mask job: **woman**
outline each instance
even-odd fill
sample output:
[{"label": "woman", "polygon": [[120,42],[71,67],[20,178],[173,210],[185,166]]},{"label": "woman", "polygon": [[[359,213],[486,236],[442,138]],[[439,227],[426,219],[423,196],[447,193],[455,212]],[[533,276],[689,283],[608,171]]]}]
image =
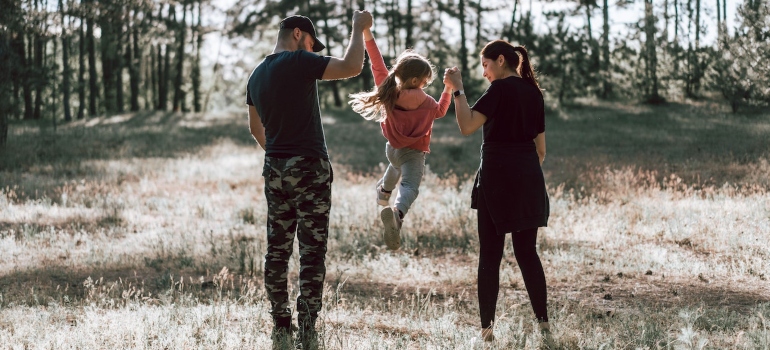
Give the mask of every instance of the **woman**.
[{"label": "woman", "polygon": [[534,312],[547,345],[552,344],[547,312],[547,297],[545,275],[536,249],[537,227],[546,227],[549,214],[549,204],[541,166],[545,156],[544,100],[525,48],[521,46],[514,46],[502,39],[487,44],[481,51],[482,74],[491,84],[473,107],[469,106],[460,73],[456,67],[446,70],[444,82],[453,89],[457,122],[462,135],[470,135],[483,126],[483,138],[480,167],[477,173],[472,195],[472,207],[478,211],[478,228],[480,251],[478,274],[478,295],[482,331],[481,338],[485,341],[494,341],[493,326],[499,283],[499,270],[504,248],[505,235],[511,231],[514,251]]}]

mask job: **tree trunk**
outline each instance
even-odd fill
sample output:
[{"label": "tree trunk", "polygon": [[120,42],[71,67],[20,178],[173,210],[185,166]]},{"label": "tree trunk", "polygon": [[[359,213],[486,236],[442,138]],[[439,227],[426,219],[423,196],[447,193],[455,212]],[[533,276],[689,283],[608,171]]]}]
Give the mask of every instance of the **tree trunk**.
[{"label": "tree trunk", "polygon": [[10,97],[11,101],[11,111],[7,119],[9,120],[13,117],[19,120],[21,116],[20,105],[20,100],[21,84],[19,72],[21,68],[19,65],[18,59],[15,55],[16,51],[16,47],[14,45],[15,38],[17,35],[17,29],[11,28],[8,33],[8,38],[6,52],[9,64],[8,77],[12,89]]},{"label": "tree trunk", "polygon": [[116,71],[115,78],[116,106],[116,112],[122,113],[125,109],[124,92],[124,81],[123,72],[126,65],[126,53],[123,52],[123,44],[127,38],[124,36],[127,34],[122,27],[116,35],[118,39],[115,46],[116,53],[115,60]]},{"label": "tree trunk", "polygon": [[[322,18],[323,22],[324,34],[326,42],[327,54],[332,57],[331,48],[330,31],[328,23],[328,14],[331,10],[326,8],[326,4],[325,0],[321,0],[320,2],[322,9]],[[334,107],[342,107],[342,100],[340,94],[339,88],[336,80],[331,80],[333,81],[328,82],[331,87],[334,101]],[[366,73],[362,72],[362,76]]]},{"label": "tree trunk", "polygon": [[646,19],[645,24],[646,39],[647,67],[649,73],[649,77],[651,85],[650,101],[658,101],[660,98],[658,88],[657,71],[656,73],[657,65],[657,61],[655,39],[655,32],[653,12],[653,0],[645,0],[645,15]]},{"label": "tree trunk", "polygon": [[593,70],[598,70],[601,66],[600,50],[598,40],[594,39],[593,36],[591,22],[592,13],[591,2],[587,7],[588,26],[590,43],[591,44],[592,54],[591,54]]},{"label": "tree trunk", "polygon": [[603,54],[602,67],[603,78],[602,93],[602,98],[608,98],[611,92],[611,84],[610,80],[611,76],[610,69],[610,60],[609,37],[609,6],[608,0],[604,0],[603,5],[603,21],[602,44],[602,50]]},{"label": "tree trunk", "polygon": [[[53,109],[51,116],[54,133],[57,129],[58,109],[57,96],[58,98],[57,83],[57,79],[53,78],[51,82],[52,82],[52,92],[51,96],[53,100],[51,105]],[[53,53],[52,58],[53,60],[52,69],[54,76],[59,73],[58,71],[58,67],[56,64],[55,59],[58,53],[58,46],[56,40],[52,40],[53,42]],[[44,65],[48,66],[47,64]]]},{"label": "tree trunk", "polygon": [[677,76],[679,75],[680,55],[680,46],[678,41],[679,27],[679,4],[678,0],[674,0],[674,27],[673,50],[674,54],[673,61],[673,71]]},{"label": "tree trunk", "polygon": [[[168,71],[169,65],[168,61],[169,55],[168,45],[164,45],[158,44],[157,49],[157,72],[156,76],[157,80],[157,110],[166,111],[167,109],[167,89],[168,83],[167,83],[169,74]],[[164,22],[163,13],[163,5],[161,4],[158,15],[158,22]],[[169,7],[169,18],[171,12],[170,5]],[[164,59],[164,46],[165,48],[165,62]]]},{"label": "tree trunk", "polygon": [[11,58],[12,54],[11,49],[9,32],[5,30],[0,31],[0,150],[4,147],[7,142],[8,128],[8,115],[12,113],[13,106],[11,100],[13,87],[12,80],[12,62]]},{"label": "tree trunk", "polygon": [[686,77],[685,87],[686,95],[692,97],[693,95],[693,62],[692,43],[688,36],[692,33],[692,17],[693,13],[692,6],[692,0],[688,0],[687,3],[688,20],[687,41],[688,45],[686,55],[686,60],[687,68],[685,77]]},{"label": "tree trunk", "polygon": [[[373,83],[372,81],[373,77],[371,73],[370,72],[366,72],[361,74],[362,78],[362,91],[367,91],[372,88]],[[370,58],[368,54],[365,50],[364,55],[364,67],[371,64],[370,62]]]},{"label": "tree trunk", "polygon": [[695,50],[693,56],[694,63],[693,82],[693,89],[694,94],[698,94],[700,87],[700,64],[699,60],[700,38],[701,27],[700,22],[701,2],[700,0],[696,0],[696,22],[695,26],[696,30],[695,37]]},{"label": "tree trunk", "polygon": [[481,49],[483,44],[482,41],[482,26],[481,28],[482,21],[481,19],[484,11],[482,5],[482,0],[478,0],[477,4],[476,5],[477,14],[476,21],[476,49],[479,50]]},{"label": "tree trunk", "polygon": [[717,20],[717,33],[718,43],[720,40],[718,39],[721,39],[721,27],[722,29],[721,20],[721,15],[720,0],[716,0]]},{"label": "tree trunk", "polygon": [[46,85],[44,79],[44,65],[43,61],[45,40],[40,34],[34,34],[34,64],[35,70],[33,75],[35,83],[35,97],[33,115],[32,119],[39,120],[41,117],[41,111],[43,100],[43,92]]},{"label": "tree trunk", "polygon": [[724,0],[723,2],[722,0],[723,12],[722,10],[723,19],[725,26],[725,32],[727,35],[727,21],[726,0]]},{"label": "tree trunk", "polygon": [[23,67],[20,65],[19,58],[15,56],[17,51],[16,42],[16,38],[21,37],[21,34],[17,32],[11,31],[10,34],[8,47],[9,53],[9,59],[12,65],[12,69],[9,70],[11,80],[13,83],[12,100],[13,98],[13,110],[11,115],[16,117],[16,119],[21,119],[20,100],[21,102],[20,94],[22,90],[22,82],[21,80],[22,76],[21,71]]},{"label": "tree trunk", "polygon": [[170,49],[169,45],[165,45],[165,54],[162,61],[163,67],[163,71],[161,83],[162,89],[161,98],[161,102],[162,110],[167,110],[168,104],[169,87],[170,73]]},{"label": "tree trunk", "polygon": [[663,22],[664,20],[663,29],[663,33],[662,37],[663,37],[664,44],[668,43],[668,18],[669,20],[668,11],[668,0],[664,0],[663,3]]},{"label": "tree trunk", "polygon": [[[674,21],[675,19],[674,30],[675,31],[674,40],[675,46],[679,47],[678,46],[679,22],[678,1],[679,0],[674,0]],[[676,59],[675,62],[677,61]]]},{"label": "tree trunk", "polygon": [[175,21],[177,26],[178,34],[177,40],[178,46],[176,61],[176,73],[174,86],[175,90],[173,104],[173,111],[178,112],[182,110],[182,105],[183,93],[182,89],[184,69],[184,53],[186,32],[187,28],[186,23],[186,3],[183,6],[183,16],[181,23]]},{"label": "tree trunk", "polygon": [[128,64],[130,84],[130,110],[133,112],[140,110],[139,103],[139,87],[141,76],[141,54],[138,43],[138,31],[137,14],[138,10],[135,10],[130,26],[127,33],[128,37],[126,48],[126,56]]},{"label": "tree trunk", "polygon": [[406,13],[406,23],[405,27],[406,31],[405,46],[407,48],[412,48],[414,45],[412,36],[413,34],[413,25],[412,4],[412,0],[407,0]]},{"label": "tree trunk", "polygon": [[[369,72],[361,74],[361,79],[363,87],[362,86],[362,91],[367,91],[372,88],[373,85],[372,80],[373,76]],[[368,54],[365,50],[364,54],[364,58],[363,67],[367,67],[370,63],[370,59]],[[359,0],[359,7],[364,8],[365,3],[361,0]],[[376,17],[377,15],[375,12],[374,14]],[[350,16],[346,17],[350,19]]]},{"label": "tree trunk", "polygon": [[85,49],[85,26],[81,18],[79,29],[79,40],[78,47],[79,51],[78,60],[78,64],[79,68],[78,73],[78,102],[79,100],[77,115],[77,119],[84,119],[85,101],[86,100],[85,93],[85,58],[86,54]]},{"label": "tree trunk", "polygon": [[116,79],[116,52],[117,43],[118,39],[116,34],[117,30],[114,27],[118,24],[112,20],[110,11],[106,9],[105,13],[100,13],[100,27],[101,31],[100,46],[101,52],[102,70],[101,74],[103,78],[102,82],[104,101],[104,105],[105,111],[109,114],[113,113],[117,110],[116,95],[117,90],[115,85]]},{"label": "tree trunk", "polygon": [[63,68],[62,87],[61,85],[63,102],[62,104],[64,113],[64,120],[68,122],[72,120],[72,117],[70,107],[70,74],[71,76],[69,60],[69,40],[67,32],[66,34],[65,17],[65,12],[62,0],[59,0],[59,5],[62,23],[62,32],[61,36],[62,48],[62,64]]},{"label": "tree trunk", "polygon": [[86,6],[88,12],[87,19],[87,31],[86,35],[87,39],[89,67],[89,115],[94,116],[98,115],[97,100],[99,97],[99,88],[97,80],[96,59],[96,49],[94,33],[94,15],[91,3],[92,0],[85,0],[87,5]]},{"label": "tree trunk", "polygon": [[398,0],[392,0],[390,4],[391,9],[390,10],[390,22],[388,25],[388,30],[390,34],[391,42],[391,47],[392,57],[396,57],[399,53],[397,48],[398,46],[398,34],[400,26],[398,24],[398,6],[397,4]]},{"label": "tree trunk", "polygon": [[514,38],[515,18],[516,18],[517,6],[519,2],[519,0],[514,0],[514,6],[511,19],[509,28],[507,32],[507,37],[509,42],[512,42]]},{"label": "tree trunk", "polygon": [[460,41],[460,51],[461,71],[461,75],[464,81],[468,81],[469,76],[468,67],[468,52],[466,40],[466,33],[465,28],[466,24],[465,19],[465,0],[459,0],[459,7],[458,18],[460,22],[460,32],[461,36]]},{"label": "tree trunk", "polygon": [[163,46],[158,44],[157,49],[157,68],[156,72],[157,84],[157,110],[165,110],[166,108],[165,95],[163,90],[164,86],[163,82],[164,78],[163,64],[164,62],[163,57]]},{"label": "tree trunk", "polygon": [[201,23],[202,11],[201,12],[202,5],[200,0],[198,3],[198,15],[196,28],[194,32],[195,57],[191,75],[193,94],[193,104],[195,112],[201,112],[201,82],[200,59],[200,51],[203,43],[202,34],[202,27]]},{"label": "tree trunk", "polygon": [[[152,59],[154,51],[152,46],[150,46],[150,56],[141,57],[142,63],[141,68],[144,81],[144,84],[142,88],[142,92],[144,97],[143,104],[143,109],[148,110],[153,109],[155,105],[153,102],[151,94],[153,89],[152,74],[154,67],[152,64]],[[149,86],[147,85],[149,82]]]},{"label": "tree trunk", "polygon": [[32,88],[29,73],[26,45],[25,45],[23,32],[21,30],[12,42],[19,62],[19,68],[16,74],[21,83],[22,94],[24,101],[24,109],[23,118],[26,120],[32,119]]},{"label": "tree trunk", "polygon": [[163,46],[159,44],[157,47],[157,71],[156,75],[157,83],[157,105],[156,109],[166,111],[166,95],[164,89],[164,83],[165,77],[163,67],[164,69],[164,64]]},{"label": "tree trunk", "polygon": [[159,101],[158,96],[159,96],[158,87],[158,70],[157,70],[160,66],[156,63],[157,59],[156,50],[156,46],[150,46],[149,64],[147,69],[149,73],[149,79],[151,87],[149,90],[151,91],[152,99],[150,100],[152,107],[157,109],[159,105]]}]

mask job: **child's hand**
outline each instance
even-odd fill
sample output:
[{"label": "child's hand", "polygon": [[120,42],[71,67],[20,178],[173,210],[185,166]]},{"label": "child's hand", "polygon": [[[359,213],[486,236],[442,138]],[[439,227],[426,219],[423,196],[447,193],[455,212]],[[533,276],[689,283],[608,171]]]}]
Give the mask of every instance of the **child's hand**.
[{"label": "child's hand", "polygon": [[373,24],[373,17],[369,11],[364,10],[362,11],[355,11],[353,15],[353,27],[359,30],[364,31],[362,30],[370,28]]},{"label": "child's hand", "polygon": [[363,31],[364,39],[365,41],[369,41],[373,39],[373,34],[371,30],[371,28],[367,28]]},{"label": "child's hand", "polygon": [[446,68],[443,80],[444,84],[454,90],[458,90],[462,89],[462,78],[460,73],[459,75],[459,68],[455,66],[451,68]]}]

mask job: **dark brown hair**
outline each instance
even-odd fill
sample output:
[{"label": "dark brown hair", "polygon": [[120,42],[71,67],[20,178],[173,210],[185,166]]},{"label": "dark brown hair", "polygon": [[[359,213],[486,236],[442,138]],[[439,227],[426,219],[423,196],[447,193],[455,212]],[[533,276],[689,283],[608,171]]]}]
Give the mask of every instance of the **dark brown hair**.
[{"label": "dark brown hair", "polygon": [[536,74],[529,59],[527,51],[523,46],[515,46],[503,40],[496,40],[486,44],[484,48],[481,51],[481,55],[485,58],[492,60],[496,60],[501,55],[503,56],[508,67],[518,73],[524,79],[536,87],[541,90],[537,81]]},{"label": "dark brown hair", "polygon": [[403,84],[413,78],[423,79],[427,77],[429,85],[435,75],[434,72],[435,67],[431,65],[427,58],[411,50],[405,50],[397,59],[395,64],[381,84],[369,92],[363,92],[349,95],[353,99],[349,102],[352,106],[352,109],[366,119],[381,122],[385,120],[387,110],[392,110],[398,97],[399,92],[403,88]]}]

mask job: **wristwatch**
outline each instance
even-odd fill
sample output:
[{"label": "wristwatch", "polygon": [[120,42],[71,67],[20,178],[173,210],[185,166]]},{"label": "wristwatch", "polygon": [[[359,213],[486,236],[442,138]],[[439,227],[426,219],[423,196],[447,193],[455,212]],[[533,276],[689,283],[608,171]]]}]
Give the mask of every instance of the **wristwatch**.
[{"label": "wristwatch", "polygon": [[453,95],[455,96],[453,97],[458,97],[462,95],[466,95],[465,94],[464,90],[456,90],[458,91],[454,91]]}]

